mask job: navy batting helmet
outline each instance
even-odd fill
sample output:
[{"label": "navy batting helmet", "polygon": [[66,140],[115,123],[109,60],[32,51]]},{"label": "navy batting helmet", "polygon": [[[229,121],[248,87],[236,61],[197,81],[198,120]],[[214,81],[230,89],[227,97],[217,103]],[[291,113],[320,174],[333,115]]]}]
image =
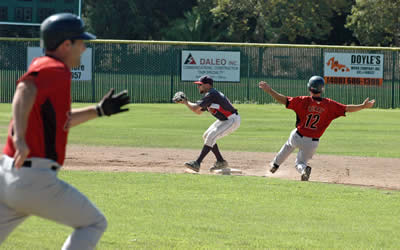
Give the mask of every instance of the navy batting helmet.
[{"label": "navy batting helmet", "polygon": [[309,90],[310,91],[315,94],[321,93],[325,90],[324,89],[325,82],[323,78],[319,76],[312,76],[309,80],[307,86]]},{"label": "navy batting helmet", "polygon": [[51,51],[56,49],[60,44],[66,40],[88,40],[97,39],[94,35],[84,31],[84,24],[80,17],[70,13],[58,13],[50,16],[43,21],[40,27],[40,37],[41,35],[40,44],[41,47]]}]

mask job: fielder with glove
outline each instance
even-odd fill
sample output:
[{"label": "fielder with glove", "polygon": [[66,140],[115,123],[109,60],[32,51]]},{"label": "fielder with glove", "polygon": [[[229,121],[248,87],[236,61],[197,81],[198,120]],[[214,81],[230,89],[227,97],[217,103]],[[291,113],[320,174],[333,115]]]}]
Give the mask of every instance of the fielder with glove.
[{"label": "fielder with glove", "polygon": [[206,75],[200,78],[199,81],[194,82],[197,86],[199,93],[204,95],[204,97],[195,103],[190,102],[183,92],[177,92],[174,96],[172,100],[177,103],[183,103],[192,111],[197,114],[200,114],[206,111],[210,112],[217,120],[207,129],[203,135],[204,143],[201,153],[196,160],[184,163],[186,167],[196,172],[199,172],[201,163],[207,154],[211,151],[213,152],[217,160],[212,168],[210,168],[210,171],[226,168],[228,167],[228,163],[222,156],[216,143],[217,140],[233,132],[239,128],[241,119],[237,111],[225,95],[213,88],[213,79]]}]

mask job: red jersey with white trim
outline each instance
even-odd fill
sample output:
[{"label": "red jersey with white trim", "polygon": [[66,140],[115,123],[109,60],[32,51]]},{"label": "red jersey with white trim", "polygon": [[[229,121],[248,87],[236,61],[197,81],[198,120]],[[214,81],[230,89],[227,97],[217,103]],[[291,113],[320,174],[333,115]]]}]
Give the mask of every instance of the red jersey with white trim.
[{"label": "red jersey with white trim", "polygon": [[[65,156],[68,132],[71,113],[71,73],[69,68],[62,62],[54,58],[47,56],[34,58],[28,70],[17,82],[17,84],[34,75],[34,83],[37,89],[37,95],[31,111],[29,115],[25,139],[30,151],[28,157],[38,157],[52,159],[62,165],[64,161]],[[12,139],[13,131],[13,120],[11,120],[6,144],[3,151],[7,156],[14,157],[15,151]]]},{"label": "red jersey with white trim", "polygon": [[295,111],[297,116],[296,127],[299,133],[305,136],[315,138],[320,138],[328,126],[330,125],[331,121],[341,116],[345,116],[346,109],[346,105],[337,102],[328,98],[315,97],[307,96],[301,96],[297,97],[287,97],[287,102],[286,107]]}]

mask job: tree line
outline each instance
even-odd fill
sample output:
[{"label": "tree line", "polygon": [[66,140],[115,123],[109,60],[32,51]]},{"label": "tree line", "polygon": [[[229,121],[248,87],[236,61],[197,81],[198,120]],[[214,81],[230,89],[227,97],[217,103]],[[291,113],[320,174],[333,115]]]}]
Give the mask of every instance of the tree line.
[{"label": "tree line", "polygon": [[[83,0],[82,16],[89,30],[102,39],[153,40],[184,41],[263,43],[300,44],[357,45],[368,46],[393,46],[400,47],[400,0],[243,0],[117,0]],[[0,25],[0,36],[7,37],[37,37],[39,33],[38,27]]]}]

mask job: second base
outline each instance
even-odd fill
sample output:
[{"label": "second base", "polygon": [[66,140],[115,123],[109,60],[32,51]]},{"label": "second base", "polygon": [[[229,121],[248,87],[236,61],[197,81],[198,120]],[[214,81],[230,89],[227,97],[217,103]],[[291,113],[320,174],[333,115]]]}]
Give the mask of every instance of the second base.
[{"label": "second base", "polygon": [[243,172],[239,169],[231,168],[223,168],[225,169],[220,169],[212,171],[213,173],[225,175],[237,174],[241,174]]}]

